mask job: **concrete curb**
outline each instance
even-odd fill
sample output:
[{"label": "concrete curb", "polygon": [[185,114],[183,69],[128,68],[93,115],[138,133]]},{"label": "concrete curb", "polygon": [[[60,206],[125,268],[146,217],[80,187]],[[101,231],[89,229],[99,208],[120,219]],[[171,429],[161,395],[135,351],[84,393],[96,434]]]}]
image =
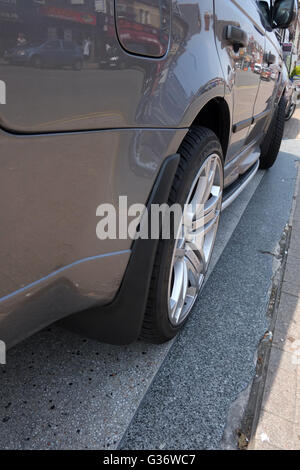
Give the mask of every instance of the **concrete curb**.
[{"label": "concrete curb", "polygon": [[[275,443],[270,441],[268,435],[262,436],[258,441],[259,428],[259,424],[265,413],[263,402],[267,382],[273,372],[269,369],[271,352],[277,347],[274,344],[274,333],[278,324],[280,303],[283,291],[283,283],[285,275],[288,257],[288,249],[290,248],[292,228],[295,214],[296,203],[300,204],[300,195],[299,191],[300,185],[300,162],[297,162],[298,170],[291,211],[288,223],[284,230],[282,238],[280,242],[280,248],[277,256],[280,261],[280,265],[274,275],[270,299],[267,312],[267,316],[270,318],[270,327],[260,342],[257,353],[256,375],[253,381],[248,404],[239,433],[238,439],[239,449],[256,450],[260,450],[283,449],[289,447],[292,436],[284,436],[282,439],[288,441],[287,447],[273,444]],[[279,374],[281,369],[279,360],[277,364]],[[276,420],[275,412],[272,419]]]}]

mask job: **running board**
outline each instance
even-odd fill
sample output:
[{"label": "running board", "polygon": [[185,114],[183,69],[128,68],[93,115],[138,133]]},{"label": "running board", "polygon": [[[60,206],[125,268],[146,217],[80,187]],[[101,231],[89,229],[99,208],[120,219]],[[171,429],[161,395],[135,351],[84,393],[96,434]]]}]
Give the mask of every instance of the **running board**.
[{"label": "running board", "polygon": [[255,175],[259,167],[259,160],[256,161],[252,167],[251,167],[242,175],[227,188],[224,190],[222,206],[222,211],[228,207],[238,196],[245,188]]}]

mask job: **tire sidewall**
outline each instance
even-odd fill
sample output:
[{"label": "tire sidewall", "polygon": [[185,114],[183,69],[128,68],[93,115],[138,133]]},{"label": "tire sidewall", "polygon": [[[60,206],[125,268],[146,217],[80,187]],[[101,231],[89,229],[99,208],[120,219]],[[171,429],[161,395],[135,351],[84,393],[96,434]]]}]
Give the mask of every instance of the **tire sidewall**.
[{"label": "tire sidewall", "polygon": [[261,145],[260,168],[267,169],[271,167],[275,162],[278,155],[283,135],[284,129],[285,119],[286,105],[286,99],[283,94],[276,108],[269,127],[267,131],[264,139]]}]

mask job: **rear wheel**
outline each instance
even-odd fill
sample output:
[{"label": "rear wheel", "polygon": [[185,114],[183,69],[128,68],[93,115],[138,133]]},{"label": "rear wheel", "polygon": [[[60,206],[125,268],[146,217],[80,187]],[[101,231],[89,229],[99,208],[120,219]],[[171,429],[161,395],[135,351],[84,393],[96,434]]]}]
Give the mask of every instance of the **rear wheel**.
[{"label": "rear wheel", "polygon": [[31,61],[32,65],[36,68],[43,68],[43,61],[41,57],[39,56],[34,56]]},{"label": "rear wheel", "polygon": [[185,138],[179,150],[181,157],[177,172],[174,179],[168,203],[170,205],[178,203],[182,206],[189,204],[185,211],[184,224],[182,219],[174,237],[168,240],[160,240],[154,264],[150,289],[141,335],[143,339],[156,343],[161,343],[174,337],[186,321],[203,283],[213,249],[218,226],[222,202],[223,182],[223,157],[220,142],[212,131],[203,127],[194,126],[189,132]]},{"label": "rear wheel", "polygon": [[261,168],[266,169],[270,168],[275,162],[279,151],[283,135],[284,129],[285,119],[286,103],[286,99],[283,95],[276,109],[270,125],[264,140],[261,146],[260,165]]}]

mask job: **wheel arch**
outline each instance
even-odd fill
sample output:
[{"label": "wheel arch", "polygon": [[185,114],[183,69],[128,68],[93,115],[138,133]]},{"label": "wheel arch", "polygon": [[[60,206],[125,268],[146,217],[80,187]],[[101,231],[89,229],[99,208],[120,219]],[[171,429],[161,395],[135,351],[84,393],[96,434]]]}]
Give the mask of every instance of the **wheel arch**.
[{"label": "wheel arch", "polygon": [[191,124],[191,126],[195,125],[202,126],[206,127],[210,129],[216,134],[220,141],[223,150],[224,160],[225,160],[229,142],[230,128],[231,119],[230,115],[230,111],[227,103],[223,97],[215,97],[207,102],[199,112]]}]

